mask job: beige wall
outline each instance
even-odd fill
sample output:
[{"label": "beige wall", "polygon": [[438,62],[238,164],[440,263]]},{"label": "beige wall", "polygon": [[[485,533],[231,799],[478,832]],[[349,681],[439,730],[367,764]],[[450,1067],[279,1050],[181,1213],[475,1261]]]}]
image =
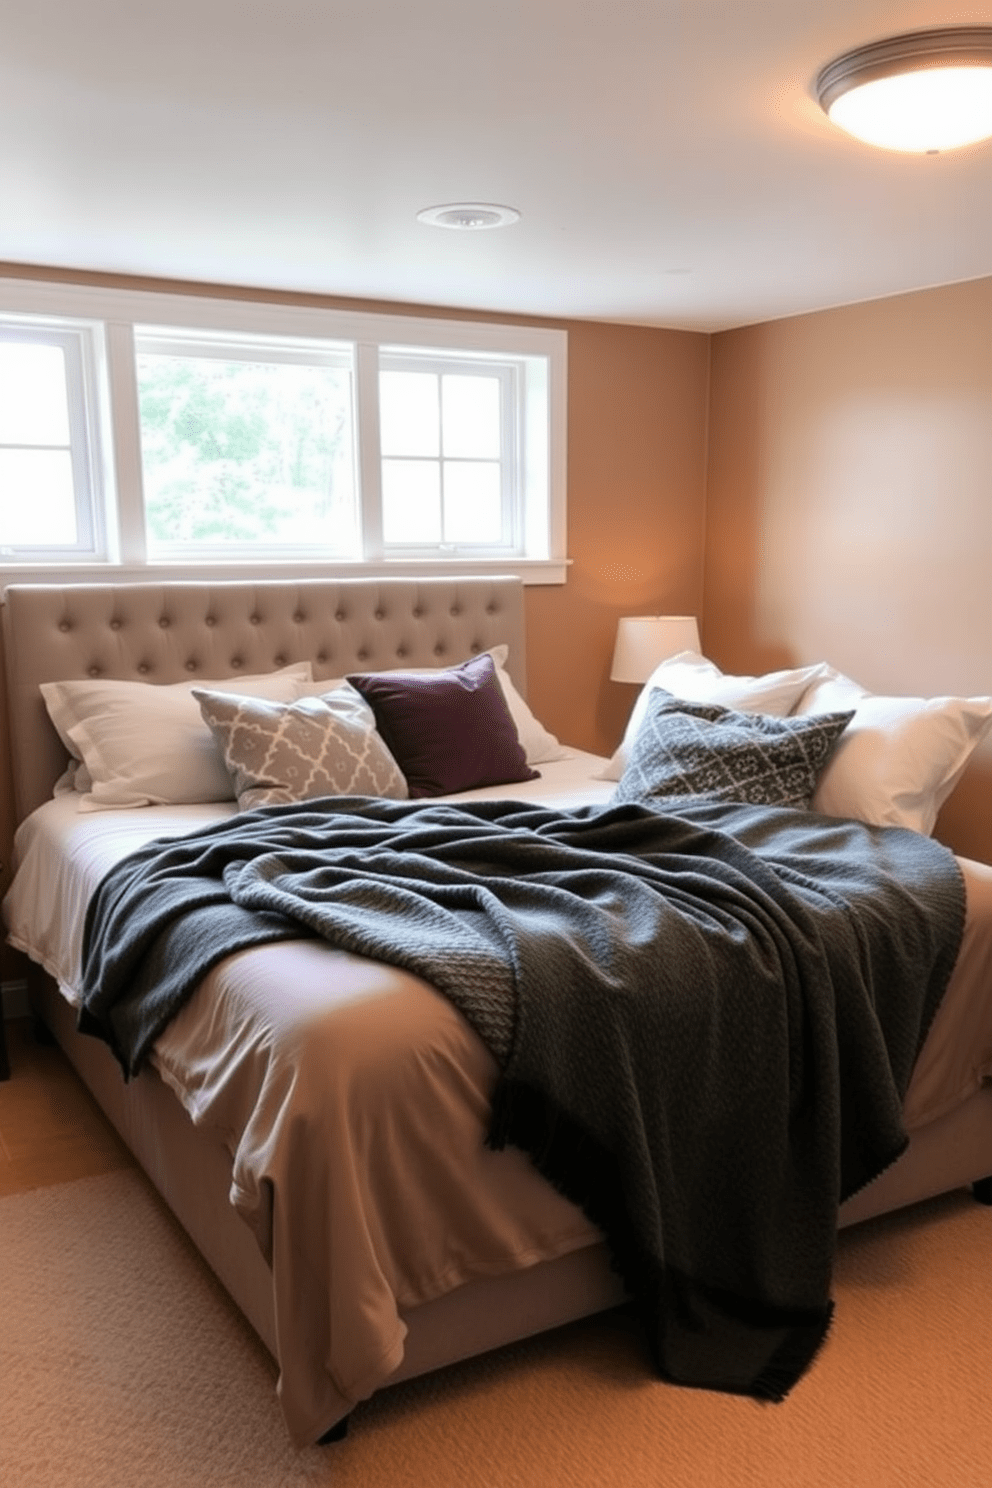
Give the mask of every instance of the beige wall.
[{"label": "beige wall", "polygon": [[[708,652],[727,669],[746,671],[825,658],[875,692],[992,694],[992,279],[722,333],[712,340],[704,643]],[[959,850],[992,862],[992,746],[985,745],[944,813],[938,833]]]},{"label": "beige wall", "polygon": [[610,753],[618,742],[636,694],[630,686],[608,681],[617,617],[637,613],[699,613],[702,600],[706,408],[709,348],[706,336],[571,322],[569,329],[569,553],[572,563],[565,588],[528,588],[527,596],[529,696],[537,714],[564,740],[600,753]]}]

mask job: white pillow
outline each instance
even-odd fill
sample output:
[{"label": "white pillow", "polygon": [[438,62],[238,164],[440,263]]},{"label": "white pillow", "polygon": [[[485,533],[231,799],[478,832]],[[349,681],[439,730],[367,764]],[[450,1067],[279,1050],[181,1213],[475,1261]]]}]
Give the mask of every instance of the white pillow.
[{"label": "white pillow", "polygon": [[[518,691],[505,667],[509,648],[505,643],[489,648],[503,694],[529,765],[565,758],[568,752],[554,735],[541,724]],[[312,682],[300,689],[300,695],[317,695],[328,692],[342,684],[344,678]],[[419,674],[448,668],[403,668],[393,669]]]},{"label": "white pillow", "polygon": [[822,663],[796,669],[782,670],[758,676],[726,675],[711,661],[696,652],[685,651],[660,663],[644,685],[635,703],[621,743],[599,778],[620,780],[628,761],[630,749],[645,716],[650,692],[658,687],[685,701],[715,704],[743,712],[785,716],[791,713],[808,689],[830,670]]},{"label": "white pillow", "polygon": [[846,710],[855,707],[859,701],[871,695],[868,689],[828,665],[821,667],[821,674],[803,694],[792,711],[798,714],[817,713]]},{"label": "white pillow", "polygon": [[489,649],[497,669],[497,676],[529,765],[558,760],[566,757],[568,752],[560,743],[558,739],[540,723],[516,688],[505,666],[509,646],[502,644]]},{"label": "white pillow", "polygon": [[829,816],[854,818],[874,825],[907,827],[929,836],[933,831],[939,810],[959,779],[974,749],[992,730],[992,697],[982,696],[967,698],[944,696],[931,698],[872,695],[843,675],[834,672],[802,700],[797,712],[804,714],[834,711],[839,706],[855,707],[855,714],[839,741],[814,793],[812,809]]},{"label": "white pillow", "polygon": [[238,693],[285,702],[296,698],[298,684],[312,677],[310,662],[300,662],[268,674],[162,685],[107,679],[61,681],[40,685],[49,714],[67,750],[83,764],[75,773],[77,787],[84,787],[78,806],[83,810],[166,804],[187,804],[233,799],[233,786],[216,743],[203,718],[192,689],[206,687],[218,692]]}]

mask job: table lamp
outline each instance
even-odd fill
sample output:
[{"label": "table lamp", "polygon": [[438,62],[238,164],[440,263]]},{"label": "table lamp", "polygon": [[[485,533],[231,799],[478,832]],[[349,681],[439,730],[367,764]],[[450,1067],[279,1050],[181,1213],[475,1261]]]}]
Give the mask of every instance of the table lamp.
[{"label": "table lamp", "polygon": [[639,684],[645,682],[660,662],[683,651],[699,651],[701,641],[695,616],[638,616],[619,618],[610,676],[615,681]]}]

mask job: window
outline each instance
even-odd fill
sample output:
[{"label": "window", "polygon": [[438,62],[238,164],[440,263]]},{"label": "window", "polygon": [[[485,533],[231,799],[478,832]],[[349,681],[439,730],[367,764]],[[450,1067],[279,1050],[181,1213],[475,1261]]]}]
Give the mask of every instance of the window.
[{"label": "window", "polygon": [[263,574],[268,566],[305,563],[310,571],[436,572],[455,563],[464,571],[512,569],[540,582],[561,582],[565,569],[565,333],[540,329],[124,291],[0,281],[0,564],[107,564],[136,573],[149,566]]},{"label": "window", "polygon": [[91,414],[95,413],[93,335],[91,328],[47,327],[9,322],[0,326],[0,555],[4,560],[45,558],[92,559],[103,551],[102,525]]},{"label": "window", "polygon": [[147,552],[151,558],[221,556],[264,552],[270,557],[312,556],[353,557],[359,550],[359,518],[354,447],[354,399],[351,349],[280,341],[210,337],[138,327],[135,342]]},{"label": "window", "polygon": [[379,392],[383,547],[386,552],[423,552],[433,550],[511,555],[520,553],[519,499],[522,492],[515,452],[517,369],[511,362],[467,361],[391,350],[380,353]]}]

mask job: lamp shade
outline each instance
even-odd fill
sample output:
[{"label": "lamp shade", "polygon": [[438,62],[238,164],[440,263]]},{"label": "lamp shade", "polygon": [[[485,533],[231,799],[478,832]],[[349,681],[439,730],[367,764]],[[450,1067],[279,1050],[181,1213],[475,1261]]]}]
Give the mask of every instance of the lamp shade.
[{"label": "lamp shade", "polygon": [[618,625],[610,676],[613,681],[636,683],[644,683],[660,662],[683,651],[699,651],[700,641],[697,620],[692,616],[640,616],[620,618]]}]

